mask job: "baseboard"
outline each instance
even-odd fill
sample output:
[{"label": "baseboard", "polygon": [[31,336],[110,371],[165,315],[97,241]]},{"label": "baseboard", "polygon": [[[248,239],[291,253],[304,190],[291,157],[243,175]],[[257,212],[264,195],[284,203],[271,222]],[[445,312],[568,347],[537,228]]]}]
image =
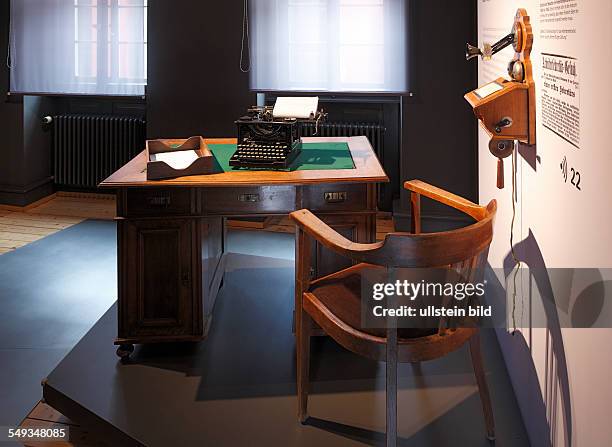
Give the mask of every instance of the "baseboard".
[{"label": "baseboard", "polygon": [[112,193],[93,193],[89,192],[69,191],[59,191],[55,192],[57,197],[73,198],[78,199],[85,199],[108,200],[116,200],[116,194]]},{"label": "baseboard", "polygon": [[22,186],[6,185],[0,184],[0,204],[19,207],[26,207],[40,200],[52,195],[54,192],[53,178],[50,177],[28,185]]},{"label": "baseboard", "polygon": [[0,204],[0,209],[5,210],[17,212],[26,212],[30,210],[38,207],[52,200],[57,197],[57,193],[53,193],[47,196],[32,203],[26,206],[22,206],[10,205]]}]

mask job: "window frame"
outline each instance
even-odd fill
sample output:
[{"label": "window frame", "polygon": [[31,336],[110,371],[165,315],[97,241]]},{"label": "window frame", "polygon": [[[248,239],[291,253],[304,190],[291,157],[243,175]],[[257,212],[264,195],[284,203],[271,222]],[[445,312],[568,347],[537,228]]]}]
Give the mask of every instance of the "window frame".
[{"label": "window frame", "polygon": [[[127,85],[132,84],[144,86],[146,94],[147,76],[147,60],[148,40],[147,36],[148,26],[148,0],[143,0],[145,5],[121,5],[118,0],[98,0],[95,5],[89,4],[80,4],[79,0],[74,0],[75,19],[74,54],[75,63],[73,77],[79,84],[104,86]],[[144,78],[122,78],[119,74],[119,51],[121,45],[143,45]],[[144,9],[142,41],[119,41],[119,14],[121,9]],[[96,77],[78,75],[78,60],[79,54],[78,45],[84,43],[96,45]],[[95,41],[83,40],[79,39],[78,28],[79,8],[96,8],[96,26],[97,32]],[[91,94],[91,96],[110,96],[101,94]],[[123,96],[141,96],[139,95],[119,95]]]}]

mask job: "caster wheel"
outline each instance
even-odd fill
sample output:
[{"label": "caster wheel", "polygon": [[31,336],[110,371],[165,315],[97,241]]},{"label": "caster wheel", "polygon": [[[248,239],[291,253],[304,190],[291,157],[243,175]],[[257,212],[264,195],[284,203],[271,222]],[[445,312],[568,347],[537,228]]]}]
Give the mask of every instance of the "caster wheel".
[{"label": "caster wheel", "polygon": [[132,344],[124,344],[119,346],[116,352],[116,354],[120,357],[122,361],[127,361],[134,350],[134,345]]}]

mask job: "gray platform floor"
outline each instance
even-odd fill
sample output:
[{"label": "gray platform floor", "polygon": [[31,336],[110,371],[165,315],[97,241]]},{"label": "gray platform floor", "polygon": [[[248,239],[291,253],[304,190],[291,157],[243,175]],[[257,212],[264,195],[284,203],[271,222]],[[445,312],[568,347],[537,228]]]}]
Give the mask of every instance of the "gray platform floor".
[{"label": "gray platform floor", "polygon": [[[318,339],[313,344],[313,390],[310,425],[300,426],[295,419],[294,343],[291,333],[291,314],[293,303],[293,235],[244,232],[230,233],[229,246],[233,254],[223,290],[220,294],[210,337],[206,342],[193,345],[148,346],[137,350],[135,364],[121,365],[114,354],[115,314],[113,306],[116,296],[116,230],[113,222],[87,221],[0,257],[0,425],[17,425],[41,397],[40,380],[47,376],[70,397],[150,445],[357,445],[382,443],[384,438],[384,364],[367,361],[342,350],[330,340]],[[419,372],[404,364],[400,371],[400,433],[404,446],[484,445],[484,424],[467,351],[463,349],[442,360],[426,363]],[[498,446],[527,446],[526,436],[494,333],[484,335],[484,349],[498,427]]]},{"label": "gray platform floor", "polygon": [[[116,226],[114,222],[89,220],[0,256],[0,426],[18,425],[41,397],[41,381],[92,327],[117,299],[116,246]],[[291,235],[265,234],[261,236],[252,232],[229,232],[229,250],[247,253],[267,252],[274,257],[293,259],[293,240]]]},{"label": "gray platform floor", "polygon": [[116,227],[114,222],[89,220],[0,256],[0,425],[17,425],[41,398],[41,381],[88,331],[116,300]]},{"label": "gray platform floor", "polygon": [[[116,329],[115,308],[111,309],[49,376],[49,385],[146,446],[235,446],[239,445],[336,446],[383,445],[385,423],[384,364],[363,359],[344,350],[326,337],[313,342],[311,419],[305,427],[296,422],[294,337],[291,332],[291,316],[293,308],[293,264],[291,260],[239,254],[229,257],[225,284],[219,296],[209,339],[199,344],[153,345],[137,347],[132,365],[118,362],[112,342]],[[425,363],[418,369],[403,364],[400,369],[399,419],[401,446],[487,446],[482,411],[467,349],[462,349],[442,359]],[[493,332],[483,333],[487,372],[492,390],[498,434],[497,446],[524,446],[528,445],[511,387]]]}]

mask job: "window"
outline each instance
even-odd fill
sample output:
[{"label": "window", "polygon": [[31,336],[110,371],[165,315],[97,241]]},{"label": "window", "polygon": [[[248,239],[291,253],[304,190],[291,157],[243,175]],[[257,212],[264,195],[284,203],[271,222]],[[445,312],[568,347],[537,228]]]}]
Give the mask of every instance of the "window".
[{"label": "window", "polygon": [[11,0],[11,36],[10,41],[11,91],[25,93],[53,93],[109,95],[143,95],[146,83],[147,55],[147,0],[59,0],[51,1],[29,0]]},{"label": "window", "polygon": [[398,93],[407,91],[406,22],[405,0],[250,0],[252,50],[251,87],[255,90],[358,92],[391,92]]}]

